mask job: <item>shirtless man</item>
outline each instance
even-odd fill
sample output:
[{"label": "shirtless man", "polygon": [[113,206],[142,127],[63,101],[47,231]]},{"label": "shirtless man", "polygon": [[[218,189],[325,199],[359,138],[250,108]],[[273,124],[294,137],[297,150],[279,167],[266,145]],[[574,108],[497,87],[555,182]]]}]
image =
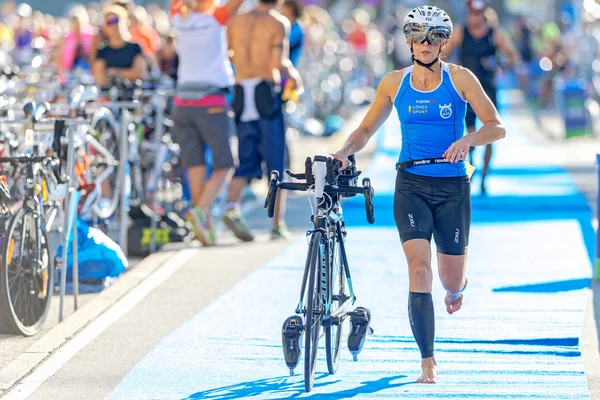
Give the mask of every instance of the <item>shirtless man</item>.
[{"label": "shirtless man", "polygon": [[[285,139],[285,127],[281,96],[285,82],[295,88],[300,80],[299,75],[289,60],[289,38],[290,22],[276,10],[283,0],[260,0],[259,5],[249,13],[238,15],[230,21],[227,33],[231,59],[235,69],[235,98],[233,107],[235,112],[239,147],[239,166],[230,185],[227,208],[223,218],[224,223],[233,231],[237,238],[243,241],[252,241],[254,237],[248,228],[240,212],[241,194],[245,186],[253,179],[261,179],[263,175],[262,163],[266,163],[268,173],[276,169],[282,178],[288,157]],[[288,234],[284,221],[285,197],[278,195],[271,234],[272,239],[286,238]]]}]

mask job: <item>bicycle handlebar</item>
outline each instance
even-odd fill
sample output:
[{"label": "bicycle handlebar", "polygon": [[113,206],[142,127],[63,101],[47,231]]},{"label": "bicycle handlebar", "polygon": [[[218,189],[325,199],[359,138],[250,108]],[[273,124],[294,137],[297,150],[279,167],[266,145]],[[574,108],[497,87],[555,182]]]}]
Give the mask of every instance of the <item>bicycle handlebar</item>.
[{"label": "bicycle handlebar", "polygon": [[[364,178],[362,182],[363,186],[351,186],[339,185],[339,181],[349,181],[355,179],[360,175],[360,171],[347,174],[343,174],[338,171],[342,164],[339,160],[317,156],[315,160],[323,162],[327,162],[328,167],[323,192],[329,194],[352,195],[362,194],[365,198],[366,217],[369,224],[374,224],[375,220],[374,215],[374,208],[373,204],[374,190],[371,185],[369,178]],[[313,187],[314,183],[314,177],[312,174],[312,160],[308,157],[305,164],[306,170],[305,174],[295,174],[290,171],[286,171],[290,176],[296,179],[305,179],[306,183],[279,182],[279,172],[273,171],[270,178],[269,189],[264,206],[267,210],[267,214],[269,218],[273,218],[277,194],[277,190],[307,191]],[[353,156],[348,162],[347,170],[354,170],[355,162]]]},{"label": "bicycle handlebar", "polygon": [[49,166],[54,176],[59,184],[63,184],[68,182],[68,177],[60,173],[60,166],[59,161],[56,157],[48,156],[23,156],[19,157],[0,157],[0,163],[19,164],[32,164],[36,163],[43,164]]}]

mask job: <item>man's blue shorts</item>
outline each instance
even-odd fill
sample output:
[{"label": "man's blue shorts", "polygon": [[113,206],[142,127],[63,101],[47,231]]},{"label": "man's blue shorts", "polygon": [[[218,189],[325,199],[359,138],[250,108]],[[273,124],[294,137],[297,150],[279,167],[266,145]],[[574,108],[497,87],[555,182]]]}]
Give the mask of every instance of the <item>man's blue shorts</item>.
[{"label": "man's blue shorts", "polygon": [[[239,145],[239,167],[236,171],[234,176],[246,178],[249,180],[256,179],[261,179],[264,175],[269,176],[274,169],[279,172],[280,179],[283,179],[284,168],[288,167],[288,153],[286,143],[286,133],[285,122],[283,113],[280,113],[272,119],[261,119],[257,121],[243,122],[237,122],[237,133]],[[263,163],[266,164],[266,171],[263,171]]]}]

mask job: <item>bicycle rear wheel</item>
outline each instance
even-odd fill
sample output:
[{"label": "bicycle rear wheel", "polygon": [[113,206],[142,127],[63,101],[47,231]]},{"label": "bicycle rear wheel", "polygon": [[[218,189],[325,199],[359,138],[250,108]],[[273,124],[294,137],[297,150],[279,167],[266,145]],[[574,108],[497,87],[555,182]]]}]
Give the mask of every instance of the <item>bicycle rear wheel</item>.
[{"label": "bicycle rear wheel", "polygon": [[[340,248],[337,235],[333,235],[335,236],[329,240],[327,252],[328,255],[326,268],[327,274],[327,300],[330,307],[326,312],[330,315],[335,313],[344,302],[346,294],[346,275],[342,260],[341,248]],[[343,330],[344,319],[340,319],[339,324],[326,326],[324,328],[325,333],[326,355],[328,370],[330,374],[335,374],[339,364],[340,349]]]},{"label": "bicycle rear wheel", "polygon": [[[101,191],[102,195],[101,199],[97,200],[93,206],[94,214],[101,220],[106,220],[115,214],[118,208],[120,184],[119,175],[119,166],[114,166],[113,170],[104,180],[101,184]],[[94,133],[93,135],[102,147],[103,146],[110,153],[116,162],[120,162],[120,136],[118,131],[118,127],[104,117],[98,121],[92,128]],[[108,166],[94,168],[94,178],[101,175]],[[98,158],[101,164],[103,160],[101,154],[96,153],[92,147],[88,147],[88,153],[93,154]]]},{"label": "bicycle rear wheel", "polygon": [[[38,333],[42,326],[48,313],[53,289],[54,267],[53,256],[49,248],[49,243],[46,231],[38,229],[33,211],[21,208],[15,214],[3,239],[2,250],[2,262],[0,266],[0,332],[28,336],[32,336]],[[42,217],[41,225],[45,224]]]},{"label": "bicycle rear wheel", "polygon": [[321,232],[317,232],[312,235],[309,258],[309,279],[306,296],[307,301],[305,315],[305,338],[304,375],[306,392],[310,392],[313,388],[321,323],[323,314],[322,309],[321,275],[324,258],[324,245]]}]

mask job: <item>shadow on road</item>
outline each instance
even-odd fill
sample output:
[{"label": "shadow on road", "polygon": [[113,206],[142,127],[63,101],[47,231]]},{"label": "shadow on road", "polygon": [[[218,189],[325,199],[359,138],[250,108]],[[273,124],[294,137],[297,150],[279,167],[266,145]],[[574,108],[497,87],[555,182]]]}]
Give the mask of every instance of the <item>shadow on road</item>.
[{"label": "shadow on road", "polygon": [[[283,399],[296,398],[305,393],[304,388],[304,381],[298,377],[291,378],[287,377],[280,377],[247,382],[213,389],[196,393],[181,400],[202,399],[214,399],[218,400],[248,398],[253,397],[278,396],[271,398]],[[316,375],[313,392],[310,397],[344,399],[352,398],[358,395],[362,396],[415,383],[414,381],[400,381],[394,384],[393,382],[407,377],[402,375],[383,378],[371,381],[366,381],[362,382],[353,388],[337,392],[319,393],[323,388],[334,385],[341,381],[337,381],[322,382],[322,380],[329,375],[322,373]]]}]

